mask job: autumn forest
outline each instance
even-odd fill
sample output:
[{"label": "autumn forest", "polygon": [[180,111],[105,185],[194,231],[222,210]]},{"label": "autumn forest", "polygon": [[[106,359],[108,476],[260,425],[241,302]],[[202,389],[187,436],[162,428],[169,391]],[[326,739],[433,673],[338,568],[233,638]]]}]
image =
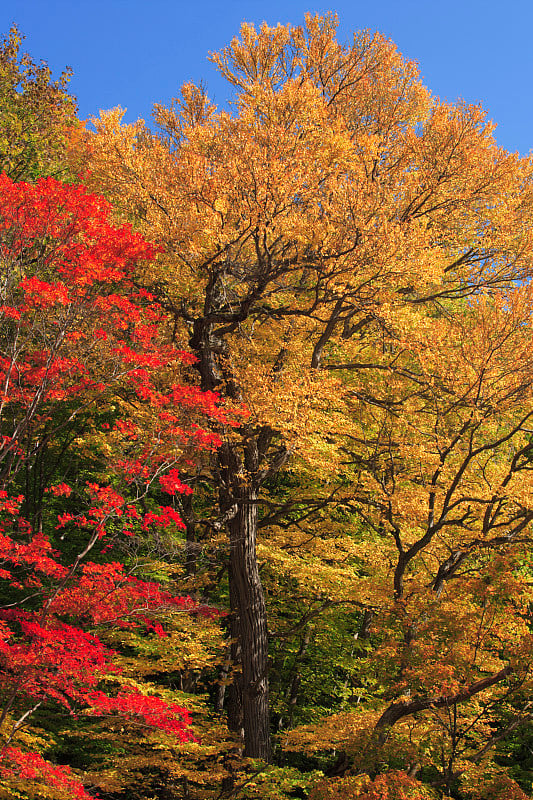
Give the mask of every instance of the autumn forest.
[{"label": "autumn forest", "polygon": [[205,87],[185,84],[169,106],[155,105],[152,119],[127,125],[120,107],[86,123],[79,119],[67,72],[58,77],[26,53],[17,27],[0,44],[0,798],[7,800],[434,800],[528,800],[533,791],[533,162],[498,147],[482,107],[440,102],[423,84],[416,64],[404,59],[390,40],[366,30],[341,44],[335,16],[308,16],[302,26],[244,26],[226,48],[209,56],[228,86],[228,107],[216,109]]}]

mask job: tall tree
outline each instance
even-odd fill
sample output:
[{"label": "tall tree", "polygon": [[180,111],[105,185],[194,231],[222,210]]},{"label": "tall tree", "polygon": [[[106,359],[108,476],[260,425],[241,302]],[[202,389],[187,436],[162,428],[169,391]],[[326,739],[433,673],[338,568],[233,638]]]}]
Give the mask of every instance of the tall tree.
[{"label": "tall tree", "polygon": [[[531,165],[497,148],[481,108],[437,102],[421,84],[415,64],[401,58],[393,44],[380,35],[359,33],[348,46],[337,43],[335,17],[307,17],[304,27],[243,25],[240,38],[211,58],[235,91],[231,111],[217,112],[201,89],[187,84],[171,108],[155,107],[160,134],[151,133],[143,122],[123,126],[119,110],[102,115],[87,152],[91,180],[128,216],[165,248],[156,265],[136,271],[136,284],[153,292],[197,354],[201,386],[247,405],[251,416],[237,429],[223,429],[212,478],[220,501],[215,527],[227,526],[229,549],[228,565],[233,658],[242,668],[232,685],[228,716],[233,730],[243,730],[244,754],[271,760],[268,701],[268,625],[256,551],[258,511],[265,499],[266,482],[292,459],[306,460],[331,481],[342,459],[342,448],[361,439],[361,421],[375,409],[408,408],[418,377],[413,369],[401,386],[391,382],[389,396],[382,395],[380,375],[395,376],[405,340],[414,352],[423,340],[423,333],[440,314],[455,313],[480,294],[496,295],[529,278],[533,267],[530,245]],[[396,584],[420,546],[400,542]],[[358,456],[363,471],[374,475],[365,437]],[[376,501],[370,489],[366,499],[371,508]]]}]

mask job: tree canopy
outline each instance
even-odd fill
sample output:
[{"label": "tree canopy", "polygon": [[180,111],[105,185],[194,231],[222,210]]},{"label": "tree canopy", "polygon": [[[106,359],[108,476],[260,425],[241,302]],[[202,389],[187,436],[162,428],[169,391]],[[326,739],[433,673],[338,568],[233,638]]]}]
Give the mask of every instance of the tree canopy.
[{"label": "tree canopy", "polygon": [[[384,37],[364,30],[343,46],[336,39],[336,18],[308,15],[303,26],[242,26],[240,36],[210,58],[231,87],[230,110],[217,111],[202,88],[187,83],[169,107],[155,106],[154,123],[123,124],[121,109],[105,112],[84,132],[66,112],[71,103],[46,72],[47,103],[62,110],[60,168],[80,176],[84,189],[41,178],[34,187],[3,177],[6,199],[1,256],[4,272],[3,326],[5,511],[30,541],[45,542],[55,587],[22,599],[6,612],[6,637],[4,669],[13,681],[9,659],[39,615],[97,643],[103,626],[131,687],[110,691],[105,670],[78,665],[72,692],[92,710],[68,729],[39,719],[41,703],[61,705],[69,693],[51,678],[45,694],[13,692],[5,751],[10,758],[28,719],[64,762],[78,769],[88,791],[106,798],[289,798],[526,798],[531,792],[531,759],[523,755],[531,712],[532,338],[532,162],[499,148],[481,107],[440,102],[423,86],[416,68]],[[157,730],[136,744],[130,726],[132,713]],[[39,170],[55,171],[56,146],[44,140]],[[96,718],[104,712],[130,720],[106,733]],[[54,766],[40,768],[35,746],[25,762],[40,781]],[[94,565],[84,559],[104,529],[107,542]],[[13,87],[16,41],[4,48]],[[9,532],[5,560],[8,568],[20,546]],[[66,548],[68,526],[76,530],[77,551]],[[18,564],[36,563],[32,546]],[[132,624],[140,596],[147,606]]]}]

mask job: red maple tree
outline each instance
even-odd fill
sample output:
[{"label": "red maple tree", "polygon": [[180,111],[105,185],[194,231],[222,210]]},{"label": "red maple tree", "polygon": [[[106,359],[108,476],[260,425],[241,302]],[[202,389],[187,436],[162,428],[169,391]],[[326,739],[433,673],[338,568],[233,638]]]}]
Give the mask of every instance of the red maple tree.
[{"label": "red maple tree", "polygon": [[[134,577],[120,561],[88,561],[88,555],[110,548],[118,538],[158,527],[183,527],[172,496],[192,491],[180,478],[180,458],[191,458],[191,449],[211,449],[220,443],[209,422],[228,421],[228,412],[219,406],[217,394],[182,385],[175,377],[194,358],[162,340],[160,332],[164,315],[152,297],[132,284],[129,277],[133,263],[155,257],[156,249],[126,225],[112,225],[110,204],[79,186],[64,185],[49,177],[34,184],[16,183],[4,175],[0,177],[0,598],[0,693],[4,700],[0,715],[0,777],[44,781],[76,798],[90,797],[68,769],[48,763],[38,754],[16,747],[17,733],[39,707],[51,703],[73,715],[82,708],[92,713],[134,717],[183,741],[193,738],[187,709],[125,685],[114,697],[100,689],[102,678],[117,670],[112,653],[92,631],[102,622],[120,627],[145,626],[165,636],[160,620],[161,610],[200,611],[189,598],[176,597],[159,584]],[[24,517],[25,497],[18,490],[18,477],[66,424],[71,426],[91,409],[112,406],[111,421],[101,425],[97,435],[114,437],[113,459],[106,469],[115,478],[112,486],[88,480],[82,491],[62,482],[46,487],[50,502],[69,502],[56,521],[54,534],[59,540],[74,530],[79,547],[74,557],[66,558],[48,533]],[[169,496],[168,504],[147,507],[144,501],[152,484]]]}]

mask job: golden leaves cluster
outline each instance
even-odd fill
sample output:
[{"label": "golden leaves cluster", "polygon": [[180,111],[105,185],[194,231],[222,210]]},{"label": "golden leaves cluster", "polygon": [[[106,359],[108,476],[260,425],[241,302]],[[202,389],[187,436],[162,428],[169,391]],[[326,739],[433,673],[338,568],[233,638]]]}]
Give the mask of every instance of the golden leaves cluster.
[{"label": "golden leaves cluster", "polygon": [[[533,257],[533,163],[497,148],[482,108],[439,102],[422,86],[415,63],[405,61],[386,38],[363,31],[344,47],[337,42],[335,17],[308,17],[303,27],[243,25],[240,37],[211,59],[235,92],[229,111],[216,111],[200,88],[188,84],[169,108],[156,107],[156,134],[142,121],[125,126],[120,109],[102,114],[88,140],[85,156],[91,181],[151,238],[164,246],[156,262],[134,277],[159,297],[176,321],[176,334],[186,339],[196,321],[209,318],[223,393],[230,382],[250,412],[250,426],[268,426],[293,455],[292,477],[320,500],[336,489],[335,502],[349,513],[343,522],[325,513],[305,525],[271,526],[260,546],[260,556],[310,591],[377,609],[375,662],[388,670],[389,688],[442,696],[520,656],[529,664],[530,646],[525,623],[530,565],[527,558],[533,510],[532,425],[533,354],[531,328]],[[354,533],[354,518],[368,530],[363,544]]]}]

